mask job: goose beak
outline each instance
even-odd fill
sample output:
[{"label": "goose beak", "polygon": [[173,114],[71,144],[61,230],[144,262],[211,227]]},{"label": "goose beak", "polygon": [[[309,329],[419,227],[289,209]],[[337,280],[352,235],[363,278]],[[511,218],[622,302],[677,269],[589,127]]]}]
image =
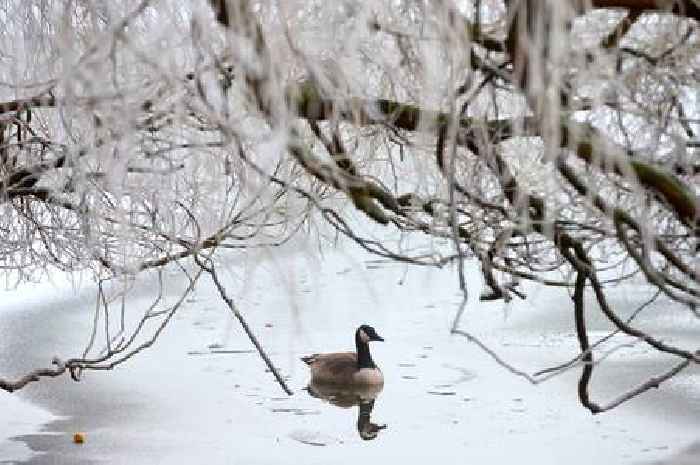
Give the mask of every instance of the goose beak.
[{"label": "goose beak", "polygon": [[371,341],[379,341],[383,342],[385,340],[382,337],[376,334],[372,337]]}]

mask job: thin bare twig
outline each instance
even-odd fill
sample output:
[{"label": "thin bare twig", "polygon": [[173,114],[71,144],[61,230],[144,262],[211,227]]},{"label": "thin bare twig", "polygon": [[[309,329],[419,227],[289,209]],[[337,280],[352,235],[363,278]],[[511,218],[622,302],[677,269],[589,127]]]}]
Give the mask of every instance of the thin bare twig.
[{"label": "thin bare twig", "polygon": [[[203,258],[200,254],[194,255],[196,263],[205,271],[210,275],[220,295],[232,313],[239,322],[250,340],[269,369],[273,374],[279,384],[286,393],[291,396],[293,393],[267,354],[245,319],[232,300],[228,295],[224,286],[220,280],[217,272],[211,258]],[[205,259],[209,263],[203,263]]]}]

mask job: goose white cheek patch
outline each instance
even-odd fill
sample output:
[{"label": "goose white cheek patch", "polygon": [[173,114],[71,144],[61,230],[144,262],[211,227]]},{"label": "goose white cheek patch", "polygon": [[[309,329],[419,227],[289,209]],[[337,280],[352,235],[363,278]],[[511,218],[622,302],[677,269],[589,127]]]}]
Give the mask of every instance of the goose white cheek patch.
[{"label": "goose white cheek patch", "polygon": [[363,342],[368,343],[370,340],[369,336],[366,334],[364,330],[360,330],[359,332],[360,334],[360,338]]}]

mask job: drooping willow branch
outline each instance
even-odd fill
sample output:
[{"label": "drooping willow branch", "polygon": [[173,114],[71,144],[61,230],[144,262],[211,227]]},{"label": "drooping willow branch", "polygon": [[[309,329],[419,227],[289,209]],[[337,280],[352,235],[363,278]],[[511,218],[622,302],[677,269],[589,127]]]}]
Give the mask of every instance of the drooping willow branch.
[{"label": "drooping willow branch", "polygon": [[249,339],[253,344],[266,365],[286,394],[293,395],[293,393],[282,376],[274,365],[244,317],[229,295],[228,295],[224,286],[220,279],[213,263],[209,260],[204,261],[200,255],[195,255],[195,260],[202,270],[206,271],[211,277],[222,299],[244,330]]},{"label": "drooping willow branch", "polygon": [[[176,301],[165,308],[155,311],[155,306],[160,300],[160,294],[156,299],[145,311],[128,337],[121,338],[117,344],[113,346],[106,342],[105,346],[99,355],[90,357],[87,353],[94,343],[92,336],[82,357],[71,358],[63,360],[55,356],[52,361],[54,368],[42,368],[30,371],[16,380],[10,380],[0,377],[0,389],[11,392],[24,388],[27,384],[39,381],[43,378],[60,376],[69,373],[73,380],[79,381],[82,372],[92,370],[110,370],[149,348],[155,343],[194,288],[202,272],[200,269],[194,276],[189,277],[189,284]],[[153,332],[142,341],[138,340],[146,326],[153,321],[158,321]],[[104,293],[97,292],[97,312],[104,304],[104,313],[109,311]],[[97,317],[94,322],[93,333],[97,330]]]}]

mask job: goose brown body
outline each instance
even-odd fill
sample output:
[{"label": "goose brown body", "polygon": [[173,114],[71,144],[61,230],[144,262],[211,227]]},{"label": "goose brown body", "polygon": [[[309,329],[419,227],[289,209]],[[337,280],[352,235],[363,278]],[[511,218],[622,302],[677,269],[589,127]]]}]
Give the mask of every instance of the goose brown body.
[{"label": "goose brown body", "polygon": [[359,385],[372,385],[383,384],[383,375],[381,371],[378,367],[371,368],[367,367],[363,368],[358,367],[358,358],[356,352],[338,352],[340,353],[315,354],[302,359],[309,365],[313,382],[318,383],[344,385],[352,386]]}]

